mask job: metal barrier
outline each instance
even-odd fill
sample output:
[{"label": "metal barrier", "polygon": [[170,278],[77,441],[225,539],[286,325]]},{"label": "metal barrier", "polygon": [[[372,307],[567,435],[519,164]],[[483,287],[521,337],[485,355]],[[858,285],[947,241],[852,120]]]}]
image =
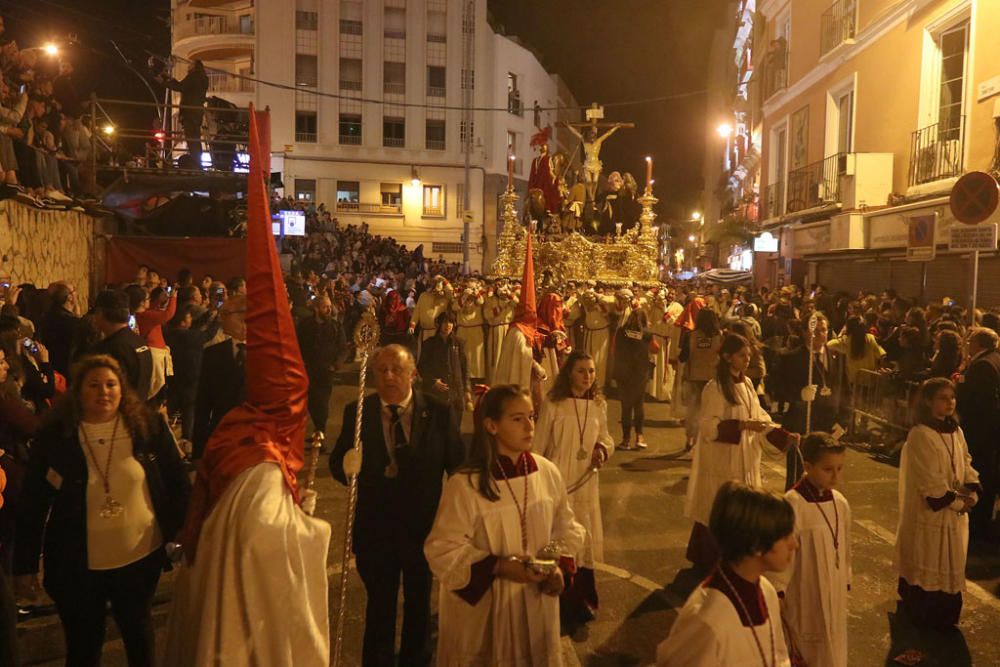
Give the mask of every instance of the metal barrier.
[{"label": "metal barrier", "polygon": [[901,447],[913,422],[913,401],[920,383],[901,380],[894,373],[860,370],[855,377],[851,393],[851,421],[848,437],[851,442],[866,445],[875,452],[890,457],[896,455]]}]

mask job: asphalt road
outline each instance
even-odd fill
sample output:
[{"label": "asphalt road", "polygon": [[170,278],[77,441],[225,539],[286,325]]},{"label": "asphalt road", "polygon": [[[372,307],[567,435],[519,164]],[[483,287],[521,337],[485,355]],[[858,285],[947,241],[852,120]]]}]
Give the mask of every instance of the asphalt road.
[{"label": "asphalt road", "polygon": [[[646,436],[650,446],[645,452],[618,452],[600,474],[607,562],[597,568],[600,609],[594,621],[563,638],[565,664],[605,667],[648,665],[654,661],[656,645],[665,638],[679,608],[698,582],[683,557],[691,524],[683,517],[682,507],[690,461],[682,456],[683,429],[668,427],[668,405],[648,402]],[[897,519],[897,468],[854,450],[848,452],[846,483],[841,489],[853,507],[854,523],[852,529],[854,575],[849,612],[850,666],[899,665],[892,659],[911,648],[921,652],[924,666],[1000,665],[1000,551],[973,550],[968,570],[969,586],[959,630],[947,633],[918,633],[896,609],[896,576],[892,564],[894,535]],[[336,617],[344,530],[346,489],[330,478],[325,456],[320,465],[318,515],[333,523],[333,539],[329,555],[331,619]],[[365,596],[357,574],[349,573],[342,665],[359,665]],[[356,396],[357,387],[339,386],[333,392],[328,432],[332,441],[339,432],[344,404]],[[766,452],[763,470],[766,485],[780,491],[784,482],[784,458],[777,451]],[[119,640],[107,644],[104,666],[125,665]],[[613,435],[618,435],[619,403],[612,399],[608,404]],[[467,416],[464,431],[472,430]]]}]

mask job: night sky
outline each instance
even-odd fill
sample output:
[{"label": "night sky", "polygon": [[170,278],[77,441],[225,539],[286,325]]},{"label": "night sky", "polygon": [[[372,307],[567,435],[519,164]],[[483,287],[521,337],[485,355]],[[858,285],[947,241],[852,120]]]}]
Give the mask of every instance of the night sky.
[{"label": "night sky", "polygon": [[[707,65],[713,30],[725,24],[725,0],[489,0],[490,11],[508,34],[517,34],[541,56],[546,67],[563,77],[583,107],[595,101],[607,104],[699,91],[706,87]],[[601,152],[606,174],[611,170],[630,171],[641,184],[645,167],[642,159],[649,153],[654,157],[655,194],[661,199],[660,214],[674,218],[686,218],[697,204],[702,185],[705,122],[703,95],[656,103],[606,108],[605,121],[636,122],[634,130],[620,130],[606,142]]]},{"label": "night sky", "polygon": [[[644,155],[653,154],[661,215],[685,218],[696,204],[703,186],[701,172],[705,118],[703,94],[639,105],[615,106],[611,104],[704,90],[712,31],[725,22],[725,0],[489,0],[490,11],[507,32],[518,36],[541,56],[544,66],[562,76],[584,107],[594,101],[606,104],[606,121],[635,121],[635,130],[621,130],[605,144],[602,155],[606,170],[631,171],[641,183]],[[50,39],[62,42],[71,34],[79,39],[73,53],[80,92],[97,91],[100,96],[148,101],[151,95],[136,75],[128,70],[110,42],[115,41],[135,68],[143,72],[148,53],[166,53],[169,48],[169,0],[0,0],[0,10],[7,22],[7,35],[16,38],[22,48],[39,45]],[[129,125],[151,127],[151,120],[139,114],[128,119]]]}]

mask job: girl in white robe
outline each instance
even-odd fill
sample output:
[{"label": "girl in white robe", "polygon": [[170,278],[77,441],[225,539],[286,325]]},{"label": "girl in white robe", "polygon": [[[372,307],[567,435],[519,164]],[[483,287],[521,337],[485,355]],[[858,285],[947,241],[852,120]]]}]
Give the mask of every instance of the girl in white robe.
[{"label": "girl in white robe", "polygon": [[573,586],[563,593],[561,603],[566,613],[584,621],[591,620],[598,604],[594,571],[595,563],[603,561],[604,534],[600,503],[598,472],[614,451],[614,442],[607,425],[607,402],[595,385],[596,367],[591,356],[575,350],[568,357],[542,407],[536,430],[536,442],[543,455],[557,465],[567,486],[583,483],[569,491],[569,502],[576,519],[586,529],[582,548],[575,555],[577,571],[573,579]]},{"label": "girl in white robe", "polygon": [[767,441],[783,452],[790,446],[797,446],[799,436],[777,426],[761,406],[751,381],[743,374],[750,362],[751,350],[748,342],[741,336],[730,334],[723,339],[715,379],[708,382],[702,393],[697,443],[695,447],[684,507],[684,515],[695,522],[687,550],[687,558],[699,569],[706,571],[713,567],[718,556],[707,530],[709,515],[718,489],[727,481],[739,481],[755,489],[762,486],[760,466],[763,446]]},{"label": "girl in white robe", "polygon": [[955,625],[959,620],[966,583],[965,571],[969,536],[969,510],[976,504],[981,488],[977,471],[971,467],[971,458],[963,432],[954,419],[955,405],[955,386],[946,378],[932,378],[921,385],[916,417],[919,423],[910,430],[901,455],[899,482],[900,513],[896,539],[896,565],[899,573],[898,590],[903,606],[916,625],[942,628]]},{"label": "girl in white robe", "polygon": [[723,559],[705,581],[691,594],[674,623],[667,638],[657,648],[657,667],[666,667],[788,667],[790,662],[781,626],[779,599],[773,585],[762,575],[766,571],[781,571],[788,567],[797,548],[793,510],[785,499],[772,493],[750,488],[738,482],[727,482],[720,489],[711,512],[710,527]]},{"label": "girl in white robe", "polygon": [[840,480],[846,458],[844,445],[833,440],[828,434],[814,432],[805,437],[801,446],[805,475],[784,495],[794,509],[799,548],[791,566],[785,572],[768,574],[778,591],[784,594],[784,616],[790,653],[800,655],[808,667],[844,667],[848,666],[847,639],[847,599],[851,578],[851,546],[850,541],[851,509],[843,495],[834,488]]},{"label": "girl in white robe", "polygon": [[435,522],[423,548],[431,569],[440,583],[437,663],[439,667],[558,667],[562,665],[558,598],[574,565],[572,556],[580,550],[585,532],[575,520],[558,467],[546,459],[530,454],[534,432],[533,410],[529,397],[518,387],[504,385],[495,387],[484,396],[478,410],[473,450],[467,466],[449,479],[445,485]]}]

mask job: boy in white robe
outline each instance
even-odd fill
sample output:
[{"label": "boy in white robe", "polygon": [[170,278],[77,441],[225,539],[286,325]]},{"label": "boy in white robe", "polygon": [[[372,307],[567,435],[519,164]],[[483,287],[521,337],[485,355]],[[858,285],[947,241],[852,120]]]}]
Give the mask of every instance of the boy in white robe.
[{"label": "boy in white robe", "polygon": [[435,522],[423,548],[431,569],[440,583],[437,667],[558,667],[562,666],[558,597],[574,568],[572,557],[582,546],[584,531],[574,518],[558,468],[547,459],[530,454],[534,434],[533,407],[525,391],[511,385],[499,385],[485,394],[477,411],[476,432],[469,462],[445,483]]},{"label": "boy in white robe", "polygon": [[834,488],[840,480],[846,458],[845,447],[827,434],[814,432],[804,438],[801,449],[806,474],[784,495],[795,511],[799,548],[791,566],[785,572],[768,574],[783,600],[783,616],[786,622],[790,654],[799,653],[809,667],[846,667],[848,663],[847,642],[847,599],[851,578],[851,560],[850,539],[851,509],[844,496]]},{"label": "boy in white robe", "polygon": [[963,603],[962,595],[966,587],[966,563],[969,538],[969,510],[976,505],[981,488],[978,473],[971,465],[972,461],[964,435],[954,418],[956,401],[954,383],[944,378],[932,378],[921,385],[916,413],[917,425],[910,429],[900,460],[899,495],[900,509],[896,540],[896,566],[899,574],[898,589],[902,606],[916,626],[945,629],[958,623]]},{"label": "boy in white robe", "polygon": [[657,667],[757,667],[761,665],[788,667],[790,662],[781,626],[779,600],[775,589],[762,574],[767,571],[781,571],[789,566],[797,548],[794,527],[795,518],[792,508],[784,498],[769,492],[750,488],[738,482],[727,482],[719,490],[711,511],[710,529],[721,553],[721,562],[704,582],[691,594],[674,623],[667,638],[657,648]]}]

